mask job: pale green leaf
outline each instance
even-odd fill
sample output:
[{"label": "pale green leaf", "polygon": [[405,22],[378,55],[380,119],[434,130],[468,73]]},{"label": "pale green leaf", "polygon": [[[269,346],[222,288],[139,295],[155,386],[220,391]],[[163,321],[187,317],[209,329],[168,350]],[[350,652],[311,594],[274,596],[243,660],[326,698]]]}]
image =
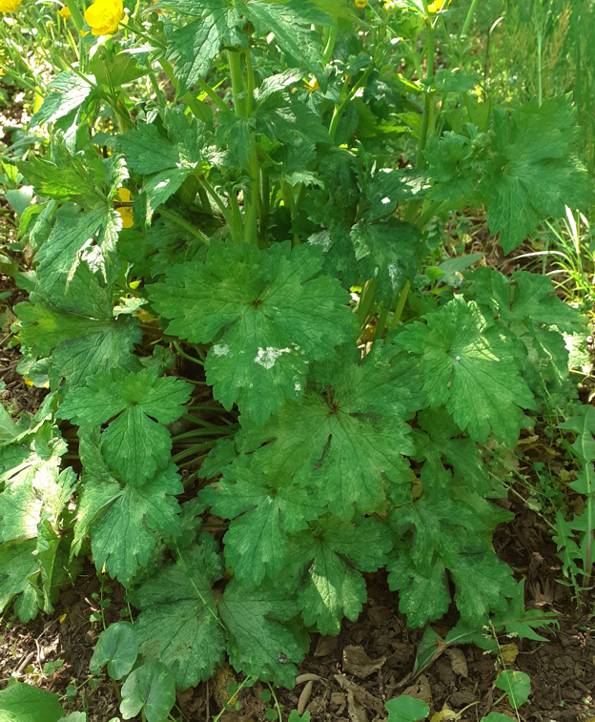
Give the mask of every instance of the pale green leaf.
[{"label": "pale green leaf", "polygon": [[285,574],[289,574],[292,568],[303,570],[304,578],[299,581],[298,597],[304,621],[307,626],[314,626],[321,634],[339,634],[343,616],[354,622],[361,612],[367,597],[366,584],[361,572],[372,572],[384,565],[392,545],[391,535],[386,526],[371,518],[365,518],[353,524],[329,520],[321,523],[313,538],[312,531],[304,533],[291,550]]},{"label": "pale green leaf", "polygon": [[139,644],[134,627],[128,622],[118,622],[111,625],[100,634],[95,646],[89,665],[90,672],[95,675],[106,666],[109,676],[113,679],[118,680],[127,675],[132,669],[138,656]]},{"label": "pale green leaf", "polygon": [[424,719],[429,716],[430,709],[427,703],[417,698],[407,695],[401,695],[386,702],[385,707],[389,713],[388,722],[417,722]]},{"label": "pale green leaf", "polygon": [[175,168],[180,159],[178,150],[173,142],[169,141],[159,130],[155,124],[137,124],[134,128],[119,136],[117,142],[118,149],[126,158],[128,167],[135,173],[146,175],[151,175],[168,169]]},{"label": "pale green leaf", "polygon": [[13,682],[0,692],[0,722],[58,722],[63,715],[63,711],[59,701],[58,695],[23,683]]},{"label": "pale green leaf", "polygon": [[46,289],[42,288],[30,296],[29,302],[16,304],[14,311],[19,321],[18,338],[25,352],[37,358],[49,358],[49,374],[52,385],[57,385],[62,378],[74,386],[80,385],[90,378],[113,367],[124,369],[133,365],[132,348],[140,339],[141,335],[137,320],[127,317],[113,319],[113,308],[110,289],[102,286],[96,277],[84,265],[79,267],[67,289],[60,277]]},{"label": "pale green leaf", "polygon": [[399,552],[397,558],[388,566],[389,574],[388,580],[390,589],[399,592],[399,611],[406,616],[408,626],[415,628],[423,627],[430,621],[441,618],[448,610],[451,600],[451,596],[448,588],[445,570],[443,563],[436,559],[429,560],[428,564],[418,566],[414,565],[403,550]]},{"label": "pale green leaf", "polygon": [[[168,21],[166,25],[167,50],[169,59],[173,62],[180,85],[179,91],[186,92],[199,79],[206,75],[215,59],[224,45],[233,46],[239,44],[239,37],[236,30],[241,24],[241,14],[230,0],[204,0],[199,5],[191,0],[161,0],[160,4],[167,12]],[[187,23],[181,25],[171,21],[171,11],[176,11]]]},{"label": "pale green leaf", "polygon": [[[256,1],[247,4],[247,15],[255,27],[256,31],[265,35],[272,34],[281,50],[287,54],[289,61],[313,72],[320,71],[322,51],[317,35],[311,30],[311,23],[329,18],[316,10],[308,0],[303,0],[297,7],[286,4]],[[308,11],[316,13],[316,21],[311,16],[307,17]]]},{"label": "pale green leaf", "polygon": [[174,679],[165,665],[156,661],[152,661],[137,668],[127,678],[122,688],[122,700],[120,704],[120,712],[125,720],[130,719],[142,712],[147,722],[165,722],[176,700]]},{"label": "pale green leaf", "polygon": [[257,469],[246,469],[239,465],[229,469],[221,482],[206,487],[199,498],[210,506],[213,514],[233,520],[224,538],[226,563],[244,580],[256,585],[260,584],[267,574],[272,577],[283,572],[289,550],[289,534],[306,528],[308,521],[322,514],[322,505],[305,490],[295,486],[275,485],[276,479],[263,478]]},{"label": "pale green leaf", "polygon": [[53,122],[65,116],[82,105],[92,92],[93,86],[91,79],[84,78],[80,74],[69,71],[63,71],[52,80],[47,87],[48,92],[40,109],[36,112],[31,120],[32,125],[39,125],[44,123]]},{"label": "pale green leaf", "polygon": [[34,582],[39,572],[39,567],[34,554],[36,547],[36,539],[31,539],[26,541],[6,543],[0,546],[0,610],[4,610],[11,602],[15,601],[15,610],[18,617],[24,623],[29,622],[36,617],[41,605],[38,590]]},{"label": "pale green leaf", "polygon": [[371,357],[361,365],[352,361],[346,352],[341,360],[317,371],[317,382],[308,390],[300,403],[287,403],[278,414],[270,420],[266,428],[244,426],[245,434],[242,442],[247,453],[244,461],[258,474],[265,474],[278,489],[291,486],[307,489],[316,503],[323,504],[336,516],[351,520],[355,511],[366,513],[381,510],[389,492],[396,498],[406,493],[410,480],[410,471],[402,456],[412,451],[408,425],[404,421],[409,398],[398,372],[387,366],[377,366]]},{"label": "pale green leaf", "polygon": [[526,703],[531,693],[531,682],[530,678],[526,673],[515,670],[504,670],[499,673],[495,683],[496,688],[504,691],[507,695],[509,703],[513,709],[517,709]]}]

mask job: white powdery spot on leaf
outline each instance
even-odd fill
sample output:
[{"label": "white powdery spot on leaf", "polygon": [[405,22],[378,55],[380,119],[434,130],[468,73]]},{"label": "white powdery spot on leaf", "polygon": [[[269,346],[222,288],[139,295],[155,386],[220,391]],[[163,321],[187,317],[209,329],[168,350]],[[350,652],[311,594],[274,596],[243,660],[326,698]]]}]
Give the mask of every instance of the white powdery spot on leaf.
[{"label": "white powdery spot on leaf", "polygon": [[402,275],[398,265],[393,263],[388,265],[388,272],[391,285],[394,290],[398,288],[400,284],[401,275]]},{"label": "white powdery spot on leaf", "polygon": [[312,245],[320,247],[324,252],[328,252],[332,245],[332,238],[330,233],[327,229],[313,234],[308,237],[308,243]]},{"label": "white powdery spot on leaf", "polygon": [[215,344],[212,349],[215,356],[221,357],[229,355],[230,349],[228,345],[224,344]]},{"label": "white powdery spot on leaf", "polygon": [[262,366],[266,369],[270,369],[274,367],[276,362],[279,357],[286,353],[291,353],[291,348],[283,348],[279,349],[272,347],[267,347],[265,348],[259,348],[256,356],[254,362]]}]

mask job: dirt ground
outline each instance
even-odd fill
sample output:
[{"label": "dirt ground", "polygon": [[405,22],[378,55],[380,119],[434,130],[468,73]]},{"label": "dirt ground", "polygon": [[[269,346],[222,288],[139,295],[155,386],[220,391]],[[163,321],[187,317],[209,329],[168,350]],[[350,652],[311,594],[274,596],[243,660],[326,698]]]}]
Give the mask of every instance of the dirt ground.
[{"label": "dirt ground", "polygon": [[[404,692],[428,700],[433,711],[448,709],[461,713],[461,722],[475,722],[490,711],[510,712],[493,685],[497,671],[496,657],[471,646],[449,649],[417,678],[410,678],[421,633],[408,631],[403,618],[395,611],[395,595],[389,591],[382,573],[368,577],[370,599],[361,617],[356,623],[345,623],[342,633],[336,638],[313,636],[310,653],[302,665],[295,690],[274,690],[283,721],[292,709],[309,710],[312,722],[372,722],[386,719],[384,701]],[[559,613],[559,629],[552,627],[544,633],[550,641],[545,643],[517,640],[518,656],[510,668],[525,671],[531,678],[533,692],[530,701],[521,708],[520,720],[544,722],[588,722],[595,716],[595,624],[587,612],[579,614],[566,589],[554,581],[559,572],[555,560],[543,558],[544,540],[530,513],[496,537],[506,559],[522,566],[531,598],[527,601]],[[0,639],[0,685],[14,678],[66,695],[65,707],[70,711],[86,709],[89,722],[107,722],[118,715],[118,687],[107,678],[90,676],[88,666],[95,640],[101,629],[101,598],[106,602],[104,613],[106,623],[118,618],[123,607],[118,586],[109,582],[102,589],[93,568],[83,570],[73,586],[63,593],[55,614],[26,625],[4,623]],[[225,667],[212,682],[180,694],[174,719],[190,722],[210,722],[230,697],[235,685],[242,682]],[[236,710],[224,712],[220,722],[255,722],[279,718],[274,699],[263,684],[240,691]],[[520,536],[514,532],[520,525],[530,532]],[[593,598],[584,606],[593,609]],[[435,630],[445,632],[439,623]]]}]

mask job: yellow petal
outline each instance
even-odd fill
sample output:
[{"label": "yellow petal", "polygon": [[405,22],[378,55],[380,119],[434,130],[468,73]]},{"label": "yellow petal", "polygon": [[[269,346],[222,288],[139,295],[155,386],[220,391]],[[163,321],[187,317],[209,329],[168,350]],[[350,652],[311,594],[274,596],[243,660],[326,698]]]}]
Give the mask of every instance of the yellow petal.
[{"label": "yellow petal", "polygon": [[124,16],[124,13],[122,0],[96,0],[85,10],[84,17],[92,32],[96,36],[105,35],[115,33]]},{"label": "yellow petal", "polygon": [[133,227],[134,225],[133,209],[130,207],[121,207],[116,209],[122,220],[122,228],[129,229]]},{"label": "yellow petal", "polygon": [[66,6],[63,6],[58,12],[58,13],[62,18],[66,20],[70,18],[71,17],[71,13],[70,9]]},{"label": "yellow petal", "polygon": [[11,13],[17,10],[21,3],[21,0],[0,0],[0,13]]},{"label": "yellow petal", "polygon": [[307,85],[307,89],[309,92],[313,92],[321,89],[318,81],[316,77],[312,76],[311,76],[308,81],[306,85]]},{"label": "yellow petal", "polygon": [[435,0],[428,4],[428,9],[429,13],[434,14],[442,10],[447,4],[447,0]]}]

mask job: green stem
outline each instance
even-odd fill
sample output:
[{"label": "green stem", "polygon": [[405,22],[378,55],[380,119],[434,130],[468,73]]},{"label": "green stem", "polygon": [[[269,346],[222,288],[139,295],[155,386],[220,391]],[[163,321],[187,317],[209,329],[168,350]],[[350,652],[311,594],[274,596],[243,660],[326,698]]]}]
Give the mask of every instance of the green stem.
[{"label": "green stem", "polygon": [[393,329],[397,327],[401,321],[402,316],[409,294],[411,286],[410,281],[407,281],[399,295],[395,309],[394,315],[389,325],[389,328]]},{"label": "green stem", "polygon": [[371,279],[366,282],[362,291],[356,313],[362,329],[364,325],[374,302],[376,293],[377,279]]},{"label": "green stem", "polygon": [[334,106],[333,113],[329,127],[329,135],[334,142],[336,135],[341,114],[345,105],[345,101]]},{"label": "green stem", "polygon": [[478,4],[478,0],[472,0],[471,4],[468,11],[460,34],[459,39],[467,35],[475,13]]},{"label": "green stem", "polygon": [[219,713],[213,718],[213,722],[219,722],[223,716],[228,710],[227,706],[232,699],[236,698],[239,693],[246,685],[252,683],[252,677],[246,677],[225,704]]},{"label": "green stem", "polygon": [[382,303],[377,317],[376,325],[374,331],[374,342],[378,339],[383,338],[385,334],[388,327],[387,321],[388,317],[388,307]]},{"label": "green stem", "polygon": [[85,23],[84,17],[78,6],[76,0],[64,0],[66,6],[70,12],[74,24],[79,34],[84,27]]},{"label": "green stem", "polygon": [[[245,212],[245,240],[250,244],[256,244],[258,239],[258,217],[261,206],[260,193],[261,178],[256,139],[253,133],[250,140],[251,144],[249,165],[250,183]],[[247,117],[252,115],[254,108],[254,100],[255,78],[252,60],[251,50],[249,46],[245,52],[246,78],[246,90],[245,109]]]},{"label": "green stem", "polygon": [[537,84],[538,106],[541,107],[543,102],[543,79],[542,56],[542,49],[543,37],[541,27],[537,31]]},{"label": "green stem", "polygon": [[[214,424],[206,420],[201,418],[194,415],[187,414],[183,418],[186,420],[192,421],[195,424],[204,427],[204,428],[221,429],[221,422],[217,424]],[[232,425],[235,429],[235,424],[226,424],[228,427]]]},{"label": "green stem", "polygon": [[434,92],[431,86],[434,75],[436,43],[436,39],[434,25],[429,19],[427,25],[425,48],[426,62],[426,82],[423,117],[418,146],[417,161],[419,167],[423,167],[424,163],[424,152],[431,129],[433,129],[434,115]]},{"label": "green stem", "polygon": [[228,106],[224,102],[211,86],[210,86],[203,80],[199,78],[198,84],[202,91],[207,94],[218,108],[223,112],[225,112],[229,110]]},{"label": "green stem", "polygon": [[229,430],[229,427],[223,428],[219,427],[216,429],[205,428],[199,429],[193,429],[191,430],[172,437],[172,441],[175,443],[185,440],[204,437],[215,436],[226,436],[235,432],[235,430]]},{"label": "green stem", "polygon": [[173,462],[178,463],[194,455],[197,455],[200,451],[204,451],[210,448],[214,445],[214,441],[210,442],[206,442],[201,444],[196,444],[172,456]]},{"label": "green stem", "polygon": [[232,238],[235,242],[241,242],[243,235],[243,230],[242,217],[239,205],[235,191],[232,189],[229,194],[230,214],[230,221],[229,225]]},{"label": "green stem", "polygon": [[201,175],[197,176],[200,182],[213,200],[230,228],[232,225],[232,217],[229,210],[224,203],[222,199],[214,188],[205,176]]},{"label": "green stem", "polygon": [[168,219],[178,226],[186,231],[206,245],[209,245],[209,238],[199,229],[197,227],[182,216],[169,208],[161,206],[158,213],[163,217]]},{"label": "green stem", "polygon": [[182,349],[181,345],[178,341],[174,341],[174,346],[176,349],[177,353],[187,360],[195,364],[200,366],[204,366],[204,362],[201,360],[194,357],[187,353]]},{"label": "green stem", "polygon": [[323,64],[325,65],[329,63],[332,57],[336,43],[337,37],[337,27],[338,26],[334,25],[330,27],[328,35],[327,40],[323,53]]},{"label": "green stem", "polygon": [[232,89],[232,95],[235,114],[239,117],[247,117],[246,106],[246,94],[241,63],[241,53],[236,50],[229,50],[227,53]]}]

